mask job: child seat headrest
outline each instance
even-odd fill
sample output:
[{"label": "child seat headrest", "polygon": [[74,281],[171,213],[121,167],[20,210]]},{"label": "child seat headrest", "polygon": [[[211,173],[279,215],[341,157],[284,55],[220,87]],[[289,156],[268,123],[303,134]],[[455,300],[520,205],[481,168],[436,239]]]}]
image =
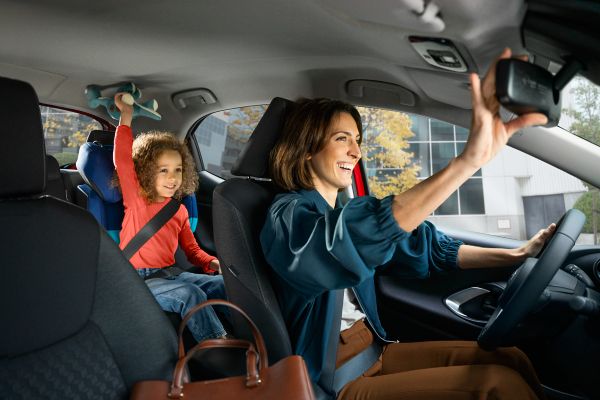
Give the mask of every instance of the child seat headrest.
[{"label": "child seat headrest", "polygon": [[106,131],[92,131],[88,137],[88,141],[80,147],[76,165],[83,179],[103,200],[110,203],[114,203],[122,200],[122,195],[119,189],[115,185],[113,180],[114,174],[113,154],[114,132]]}]

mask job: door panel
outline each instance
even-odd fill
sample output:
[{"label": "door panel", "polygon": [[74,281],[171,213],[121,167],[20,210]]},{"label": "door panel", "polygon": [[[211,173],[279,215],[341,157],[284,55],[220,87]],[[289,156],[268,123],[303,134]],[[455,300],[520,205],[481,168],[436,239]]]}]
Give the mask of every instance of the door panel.
[{"label": "door panel", "polygon": [[[445,301],[447,297],[470,287],[488,287],[495,282],[505,282],[517,266],[506,268],[460,270],[434,275],[427,279],[406,279],[394,275],[394,268],[398,265],[385,265],[377,276],[378,304],[383,324],[390,336],[402,341],[437,340],[447,340],[452,339],[475,340],[482,326],[455,315],[446,305]],[[488,247],[516,247],[522,242],[515,240],[453,229],[448,229],[443,231],[466,244]]]},{"label": "door panel", "polygon": [[[383,324],[390,337],[403,341],[438,340],[458,339],[469,340],[476,339],[483,325],[468,321],[456,315],[446,306],[445,301],[449,296],[471,287],[493,287],[490,283],[505,282],[518,266],[503,268],[460,270],[434,275],[427,279],[406,279],[394,275],[394,268],[398,265],[387,265],[382,267],[376,279],[378,294],[378,304]],[[587,273],[598,286],[600,282],[600,246],[574,246],[564,265],[572,263],[577,265]],[[517,247],[522,241],[454,229],[444,229],[445,233],[468,244],[486,247]]]}]

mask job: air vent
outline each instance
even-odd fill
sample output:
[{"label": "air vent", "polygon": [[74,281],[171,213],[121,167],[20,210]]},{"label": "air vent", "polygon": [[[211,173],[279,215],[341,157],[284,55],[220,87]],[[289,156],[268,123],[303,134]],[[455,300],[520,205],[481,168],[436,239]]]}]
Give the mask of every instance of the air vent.
[{"label": "air vent", "polygon": [[200,89],[196,89],[188,90],[176,93],[172,96],[172,100],[175,106],[179,109],[183,109],[188,107],[199,106],[216,103],[217,100],[215,95],[211,91],[207,89],[202,88]]}]

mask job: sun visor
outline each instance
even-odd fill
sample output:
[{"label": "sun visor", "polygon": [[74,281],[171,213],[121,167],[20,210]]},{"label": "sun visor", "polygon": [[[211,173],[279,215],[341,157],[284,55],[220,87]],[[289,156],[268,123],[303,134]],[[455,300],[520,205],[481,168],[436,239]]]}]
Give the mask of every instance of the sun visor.
[{"label": "sun visor", "polygon": [[469,82],[467,74],[445,73],[438,71],[430,71],[418,69],[406,68],[410,75],[421,89],[431,99],[465,109],[471,109],[471,99]]},{"label": "sun visor", "polygon": [[401,86],[395,84],[384,82],[368,80],[352,80],[347,82],[346,86],[346,90],[349,96],[357,103],[369,104],[370,106],[387,107],[394,107],[400,105],[413,107],[415,104],[415,95],[410,91]]}]

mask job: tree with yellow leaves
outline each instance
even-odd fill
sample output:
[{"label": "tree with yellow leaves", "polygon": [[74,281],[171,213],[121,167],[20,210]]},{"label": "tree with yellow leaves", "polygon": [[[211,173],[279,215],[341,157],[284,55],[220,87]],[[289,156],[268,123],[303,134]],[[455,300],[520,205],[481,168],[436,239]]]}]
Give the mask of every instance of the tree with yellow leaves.
[{"label": "tree with yellow leaves", "polygon": [[[64,165],[74,163],[77,157],[76,150],[85,142],[90,131],[101,128],[100,124],[90,117],[74,112],[49,107],[41,106],[42,121],[47,147],[48,153],[53,155],[58,161],[60,166]],[[69,149],[76,149],[74,151]]]},{"label": "tree with yellow leaves", "polygon": [[400,112],[375,108],[358,107],[363,122],[363,139],[362,148],[363,160],[366,166],[377,171],[375,175],[369,178],[369,189],[372,195],[379,198],[396,193],[400,193],[412,187],[418,183],[417,175],[421,168],[413,159],[414,154],[408,151],[409,146],[408,141],[414,134],[411,129],[412,121],[407,114]]}]

